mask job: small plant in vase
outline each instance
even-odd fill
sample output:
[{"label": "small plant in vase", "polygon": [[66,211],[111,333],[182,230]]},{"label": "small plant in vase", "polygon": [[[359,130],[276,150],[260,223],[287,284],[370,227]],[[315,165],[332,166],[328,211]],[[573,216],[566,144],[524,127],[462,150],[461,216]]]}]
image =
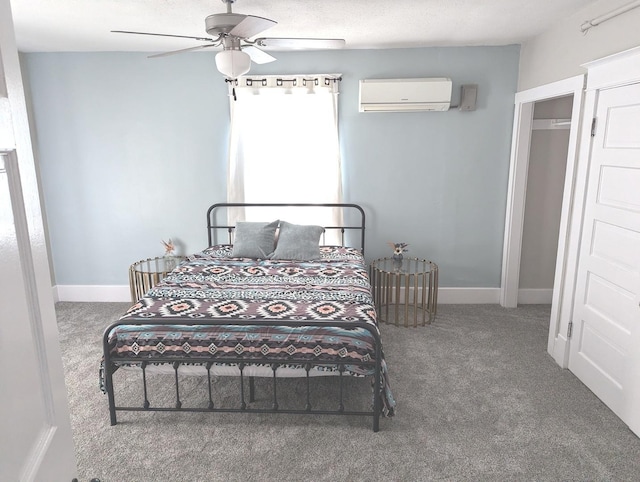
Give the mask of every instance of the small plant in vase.
[{"label": "small plant in vase", "polygon": [[174,257],[176,253],[176,248],[171,238],[167,241],[161,240],[165,250],[165,254],[164,255],[166,268],[171,271],[175,266],[175,259]]}]

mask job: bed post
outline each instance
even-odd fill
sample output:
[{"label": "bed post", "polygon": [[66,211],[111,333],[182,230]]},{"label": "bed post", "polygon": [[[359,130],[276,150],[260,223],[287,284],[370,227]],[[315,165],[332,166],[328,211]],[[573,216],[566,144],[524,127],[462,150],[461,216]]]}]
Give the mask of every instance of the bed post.
[{"label": "bed post", "polygon": [[249,379],[249,402],[254,402],[255,400],[255,381],[254,376],[250,376]]},{"label": "bed post", "polygon": [[373,432],[379,432],[379,422],[381,410],[381,361],[382,351],[380,345],[381,342],[379,337],[375,337],[376,347],[375,351],[376,361],[374,373],[375,378],[374,383],[373,424]]},{"label": "bed post", "polygon": [[108,397],[110,420],[110,424],[113,426],[117,424],[116,412],[115,407],[115,401],[113,383],[111,362],[105,359],[104,376],[105,384],[105,388],[107,392]]},{"label": "bed post", "polygon": [[113,380],[113,365],[111,362],[109,354],[109,348],[108,337],[113,325],[104,331],[103,340],[103,372],[105,388],[108,397],[110,420],[111,427],[117,424]]}]

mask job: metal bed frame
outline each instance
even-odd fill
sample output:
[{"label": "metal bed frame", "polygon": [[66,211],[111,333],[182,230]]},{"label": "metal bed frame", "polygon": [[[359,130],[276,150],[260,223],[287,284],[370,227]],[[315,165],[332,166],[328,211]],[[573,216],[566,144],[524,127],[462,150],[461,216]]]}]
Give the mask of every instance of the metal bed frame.
[{"label": "metal bed frame", "polygon": [[[343,328],[359,328],[369,331],[375,343],[375,359],[371,361],[349,361],[350,365],[373,368],[373,408],[367,411],[347,410],[344,404],[343,395],[345,364],[338,362],[334,364],[325,360],[316,363],[301,359],[271,360],[267,357],[262,359],[230,358],[219,359],[214,355],[197,359],[156,355],[143,360],[139,358],[111,357],[108,338],[111,331],[121,325],[175,324],[186,325],[259,325],[297,327],[314,325],[308,321],[253,320],[249,321],[205,318],[193,319],[172,319],[154,320],[152,324],[148,318],[130,318],[111,324],[105,331],[103,337],[103,350],[104,354],[103,371],[104,386],[108,399],[111,426],[117,424],[117,411],[139,411],[224,412],[314,414],[371,416],[373,421],[373,431],[378,433],[382,404],[381,340],[376,327],[366,322],[323,322],[324,326]],[[216,210],[232,207],[294,207],[298,208],[313,207],[342,208],[356,210],[360,216],[359,225],[329,226],[324,229],[339,230],[343,244],[346,230],[356,230],[360,232],[360,248],[364,253],[365,212],[361,207],[355,204],[265,204],[219,203],[211,206],[207,212],[208,241],[211,246],[218,230],[227,231],[231,243],[234,226],[216,223]],[[278,406],[277,371],[281,365],[302,365],[306,372],[306,395],[303,409],[283,409]],[[311,400],[310,379],[309,373],[312,367],[332,365],[338,370],[339,397],[336,410],[314,410]],[[234,407],[218,407],[213,403],[210,368],[215,364],[236,365],[240,372],[239,381],[239,404]],[[203,365],[207,371],[208,403],[206,407],[184,407],[180,398],[179,367],[183,365]],[[147,390],[147,368],[153,364],[170,364],[174,371],[175,403],[173,407],[155,407],[149,400]],[[143,399],[140,406],[118,406],[115,400],[113,375],[121,365],[139,366],[142,370]],[[270,409],[252,408],[249,404],[255,400],[254,376],[244,376],[244,368],[251,365],[269,365],[272,371],[272,405]],[[245,392],[245,378],[249,378],[248,398]]]}]

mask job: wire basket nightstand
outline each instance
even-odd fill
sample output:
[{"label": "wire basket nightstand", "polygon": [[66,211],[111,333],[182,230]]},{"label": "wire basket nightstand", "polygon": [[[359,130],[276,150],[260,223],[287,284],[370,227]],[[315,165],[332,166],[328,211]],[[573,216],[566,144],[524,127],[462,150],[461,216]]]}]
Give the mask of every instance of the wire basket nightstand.
[{"label": "wire basket nightstand", "polygon": [[438,273],[438,266],[433,262],[425,259],[405,257],[401,260],[390,258],[383,258],[375,260],[371,266],[371,274],[374,299],[379,321],[397,326],[411,327],[423,326],[432,322],[437,313]]},{"label": "wire basket nightstand", "polygon": [[132,303],[136,302],[141,298],[184,260],[184,257],[176,256],[167,256],[163,257],[156,257],[138,261],[132,264],[129,269],[129,277]]}]

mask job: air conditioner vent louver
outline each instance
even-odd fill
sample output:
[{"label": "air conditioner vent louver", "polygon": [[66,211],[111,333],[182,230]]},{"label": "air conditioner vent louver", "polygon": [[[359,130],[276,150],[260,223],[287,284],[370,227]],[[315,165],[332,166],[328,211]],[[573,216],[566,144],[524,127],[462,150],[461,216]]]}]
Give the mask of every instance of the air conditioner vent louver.
[{"label": "air conditioner vent louver", "polygon": [[420,111],[448,111],[451,102],[452,82],[450,78],[414,78],[410,79],[368,79],[360,81],[359,112],[397,112]]}]

